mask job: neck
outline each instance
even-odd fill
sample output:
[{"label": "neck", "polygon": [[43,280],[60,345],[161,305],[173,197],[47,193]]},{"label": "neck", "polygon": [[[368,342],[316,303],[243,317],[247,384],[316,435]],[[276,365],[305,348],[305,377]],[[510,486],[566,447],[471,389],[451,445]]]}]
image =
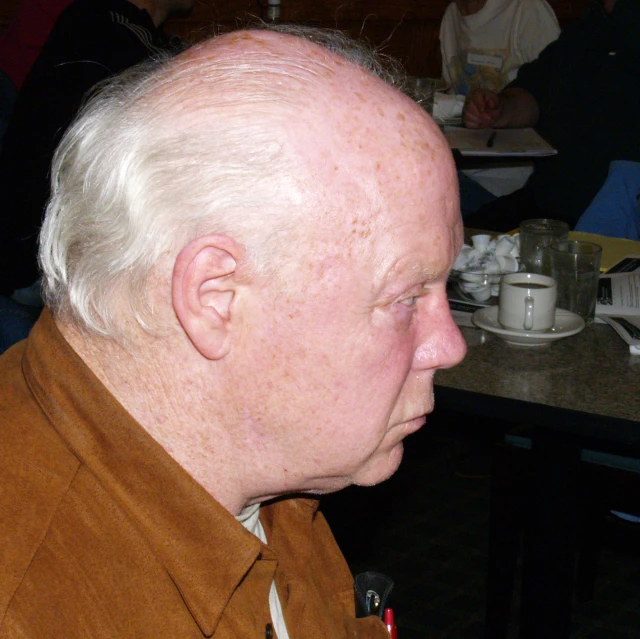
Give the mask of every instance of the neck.
[{"label": "neck", "polygon": [[141,332],[127,348],[111,340],[86,335],[67,322],[56,320],[63,335],[102,383],[117,400],[184,470],[188,473],[214,498],[233,515],[240,513],[247,505],[261,501],[271,495],[257,495],[242,480],[259,474],[259,470],[248,456],[250,451],[243,450],[242,435],[233,428],[228,405],[224,402],[225,389],[217,386],[210,361],[194,367],[188,344],[181,343],[181,339],[155,338]]}]

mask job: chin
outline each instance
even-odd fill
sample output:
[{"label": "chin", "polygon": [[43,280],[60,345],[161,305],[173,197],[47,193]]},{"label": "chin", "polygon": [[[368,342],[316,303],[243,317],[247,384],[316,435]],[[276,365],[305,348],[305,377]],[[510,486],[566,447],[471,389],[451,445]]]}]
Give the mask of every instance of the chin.
[{"label": "chin", "polygon": [[385,455],[380,454],[370,459],[366,466],[358,472],[354,478],[353,483],[358,486],[374,486],[390,478],[397,470],[402,460],[404,450],[402,441],[400,441]]},{"label": "chin", "polygon": [[328,494],[339,491],[352,485],[365,487],[376,485],[390,478],[397,470],[402,460],[403,454],[403,445],[402,440],[383,452],[378,451],[366,460],[356,472],[343,475],[337,475],[318,481],[313,481],[315,485],[304,488],[300,488],[297,492],[315,495]]}]

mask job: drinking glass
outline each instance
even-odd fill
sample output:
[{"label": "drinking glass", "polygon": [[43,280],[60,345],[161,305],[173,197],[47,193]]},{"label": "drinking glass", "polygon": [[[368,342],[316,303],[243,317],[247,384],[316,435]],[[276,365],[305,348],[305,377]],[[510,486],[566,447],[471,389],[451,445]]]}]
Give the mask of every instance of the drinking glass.
[{"label": "drinking glass", "polygon": [[531,219],[523,221],[520,225],[520,255],[521,269],[527,272],[547,275],[551,275],[548,246],[553,242],[568,239],[569,225],[561,220],[549,219]]},{"label": "drinking glass", "polygon": [[565,240],[551,244],[550,248],[551,276],[557,281],[557,307],[577,313],[584,319],[586,326],[594,321],[602,249],[600,245],[590,242]]}]

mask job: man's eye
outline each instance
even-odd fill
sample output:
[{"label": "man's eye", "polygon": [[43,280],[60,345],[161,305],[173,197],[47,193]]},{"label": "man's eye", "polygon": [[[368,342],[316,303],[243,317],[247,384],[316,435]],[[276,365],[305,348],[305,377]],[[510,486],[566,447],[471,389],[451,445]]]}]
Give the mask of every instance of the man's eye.
[{"label": "man's eye", "polygon": [[411,296],[413,297],[406,298],[402,300],[401,301],[402,304],[409,307],[414,307],[418,299],[418,296]]}]

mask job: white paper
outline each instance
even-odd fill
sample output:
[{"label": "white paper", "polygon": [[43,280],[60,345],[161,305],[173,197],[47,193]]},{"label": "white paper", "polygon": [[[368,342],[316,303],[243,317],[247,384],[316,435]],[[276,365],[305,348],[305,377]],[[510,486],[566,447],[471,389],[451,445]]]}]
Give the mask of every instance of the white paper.
[{"label": "white paper", "polygon": [[598,284],[598,294],[596,308],[596,317],[609,324],[630,347],[630,353],[634,355],[640,354],[640,256],[629,255],[616,264],[605,274],[600,276]]},{"label": "white paper", "polygon": [[635,272],[606,274],[599,277],[596,310],[596,314],[609,316],[613,314],[630,315],[640,315],[640,272]]},{"label": "white paper", "polygon": [[[443,132],[451,148],[458,149],[463,156],[490,156],[539,157],[555,155],[557,151],[548,143],[532,128],[514,129],[469,129],[462,127],[444,126]],[[493,138],[492,146],[486,146],[492,136]]]},{"label": "white paper", "polygon": [[500,70],[505,62],[502,57],[498,55],[489,55],[469,52],[467,56],[467,62],[469,65],[484,66]]}]

